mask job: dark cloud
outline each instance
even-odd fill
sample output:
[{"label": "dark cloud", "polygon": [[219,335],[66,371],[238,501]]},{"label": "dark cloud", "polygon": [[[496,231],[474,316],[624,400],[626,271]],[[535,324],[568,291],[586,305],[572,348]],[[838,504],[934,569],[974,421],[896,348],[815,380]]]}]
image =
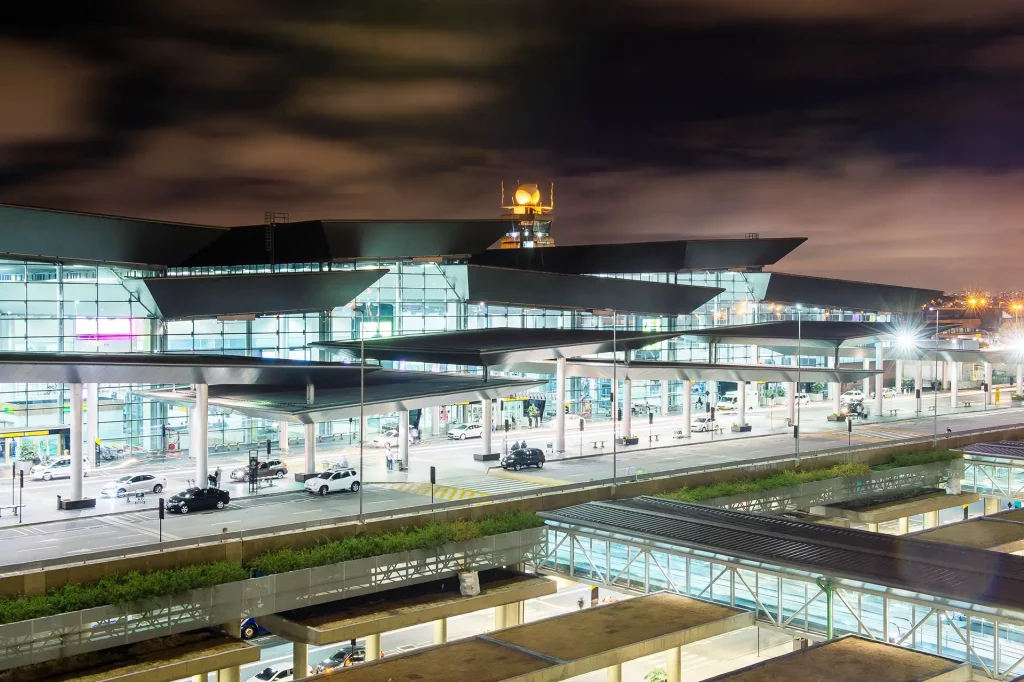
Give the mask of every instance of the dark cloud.
[{"label": "dark cloud", "polygon": [[[0,200],[229,225],[258,221],[264,210],[288,211],[293,218],[496,215],[499,180],[557,180],[556,236],[562,243],[744,234],[811,236],[811,241],[783,263],[786,270],[943,287],[1016,285],[1013,254],[1024,246],[1018,225],[1024,216],[1017,190],[1024,171],[1024,38],[1024,8],[1017,2],[854,0],[740,0],[384,1],[369,3],[163,0],[145,3],[111,2],[69,8],[67,14],[21,4],[0,30],[0,88],[16,96],[0,109]],[[988,263],[983,272],[961,266],[964,261]]]}]

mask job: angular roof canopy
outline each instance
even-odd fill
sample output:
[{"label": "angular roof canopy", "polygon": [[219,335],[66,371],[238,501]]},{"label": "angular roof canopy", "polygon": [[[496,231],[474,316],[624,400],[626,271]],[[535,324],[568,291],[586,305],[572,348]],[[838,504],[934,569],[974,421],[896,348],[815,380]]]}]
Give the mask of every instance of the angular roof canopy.
[{"label": "angular roof canopy", "polygon": [[[747,382],[796,382],[798,377],[798,367],[766,365],[738,365],[680,362],[644,361],[633,360],[627,364],[619,363],[613,368],[611,361],[575,359],[566,362],[566,376],[597,378],[613,378],[637,380],[671,380]],[[848,383],[879,375],[879,370],[814,368],[800,367],[799,378],[801,382]],[[491,369],[540,374],[555,374],[556,368],[554,361],[516,363]]]},{"label": "angular roof canopy", "polygon": [[[0,353],[0,383],[49,383],[190,384],[203,383],[211,385],[234,384],[289,386],[326,386],[358,382],[359,367],[352,365],[226,355],[168,354],[143,354]],[[377,371],[377,367],[366,367],[369,373]]]},{"label": "angular roof canopy", "polygon": [[893,312],[914,312],[943,295],[943,291],[828,278],[815,277],[772,272],[768,273],[750,273],[745,277],[754,287],[754,297],[760,301],[810,305],[831,308]]},{"label": "angular roof canopy", "polygon": [[583,310],[604,309],[672,317],[689,314],[725,290],[715,287],[690,286],[601,277],[556,274],[470,265],[449,265],[441,268],[463,300],[507,304],[526,307]]},{"label": "angular roof canopy", "polygon": [[[436,256],[467,255],[485,250],[507,232],[510,226],[509,220],[373,220],[359,221],[321,220],[230,228],[217,241],[185,260],[186,266],[319,262],[344,259],[395,259]],[[267,250],[267,230],[272,234],[271,251]]]},{"label": "angular roof canopy", "polygon": [[[530,380],[493,377],[486,381],[480,376],[378,369],[365,375],[362,401],[357,366],[352,366],[356,371],[324,388],[317,383],[313,403],[307,403],[305,387],[292,388],[243,385],[227,385],[211,386],[209,392],[209,406],[260,418],[305,423],[315,423],[359,417],[361,401],[363,414],[373,415],[461,402],[472,402],[520,395],[545,384],[547,380]],[[193,390],[143,392],[149,397],[164,402],[189,406],[196,402]]]},{"label": "angular roof canopy", "polygon": [[348,304],[387,273],[387,269],[361,269],[343,271],[144,278],[123,280],[124,286],[138,295],[144,304],[164,319],[178,319],[228,316],[269,315],[323,311],[328,311]]},{"label": "angular roof canopy", "polygon": [[529,249],[493,249],[474,254],[470,260],[471,264],[513,268],[564,274],[603,274],[649,272],[671,272],[683,270],[709,270],[735,268],[757,268],[774,264],[805,241],[805,237],[790,238],[694,240],[563,246]]},{"label": "angular roof canopy", "polygon": [[[640,349],[679,336],[681,332],[663,332],[659,333],[581,329],[509,328],[476,329],[411,336],[397,336],[364,340],[365,357],[383,361],[435,363],[452,365],[483,366],[506,365],[510,363],[571,357],[611,352],[614,344],[619,351]],[[361,350],[361,341],[318,341],[310,346],[341,352],[351,358],[359,359]]]},{"label": "angular roof canopy", "polygon": [[[771,346],[795,346],[798,339],[803,349],[808,350],[815,348],[834,350],[841,346],[860,345],[899,338],[904,332],[898,332],[890,323],[833,321],[805,321],[788,320],[753,324],[713,327],[697,330],[690,330],[683,333],[687,338],[707,343]],[[928,329],[921,329],[919,334],[922,339],[928,334]]]}]

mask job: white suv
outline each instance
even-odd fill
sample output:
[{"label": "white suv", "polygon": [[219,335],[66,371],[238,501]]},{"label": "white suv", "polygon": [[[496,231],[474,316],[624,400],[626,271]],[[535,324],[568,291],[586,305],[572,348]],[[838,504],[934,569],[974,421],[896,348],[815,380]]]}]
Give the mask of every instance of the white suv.
[{"label": "white suv", "polygon": [[[70,457],[64,457],[55,460],[48,464],[39,464],[32,467],[30,471],[30,475],[33,479],[47,481],[56,478],[70,478],[71,472],[71,462]],[[89,473],[88,468],[88,460],[83,456],[83,476],[87,477]]]},{"label": "white suv", "polygon": [[336,469],[323,472],[312,478],[306,480],[304,486],[305,492],[316,493],[324,496],[331,492],[345,491],[358,492],[361,486],[360,477],[354,468]]}]

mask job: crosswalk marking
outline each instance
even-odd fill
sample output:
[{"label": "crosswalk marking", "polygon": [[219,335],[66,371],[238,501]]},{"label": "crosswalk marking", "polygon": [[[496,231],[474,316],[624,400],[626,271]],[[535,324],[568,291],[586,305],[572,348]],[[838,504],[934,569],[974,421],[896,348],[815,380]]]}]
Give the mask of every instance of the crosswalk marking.
[{"label": "crosswalk marking", "polygon": [[[453,500],[473,499],[490,495],[530,490],[545,487],[541,484],[507,479],[482,476],[468,476],[449,479],[442,484],[434,484],[433,489],[433,495],[436,499]],[[406,483],[387,483],[375,484],[381,487],[416,494],[429,496],[431,492],[431,484],[427,482],[408,482]]]}]

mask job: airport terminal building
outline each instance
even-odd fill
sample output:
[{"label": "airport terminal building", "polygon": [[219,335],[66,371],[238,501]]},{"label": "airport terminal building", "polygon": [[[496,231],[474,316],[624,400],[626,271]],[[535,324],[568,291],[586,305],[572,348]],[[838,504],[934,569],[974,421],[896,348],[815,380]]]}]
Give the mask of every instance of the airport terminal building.
[{"label": "airport terminal building", "polygon": [[[809,277],[778,272],[776,266],[806,239],[757,237],[627,244],[509,248],[509,234],[521,232],[521,214],[490,220],[355,221],[321,220],[290,223],[283,215],[268,215],[264,224],[227,228],[104,216],[7,205],[0,207],[0,353],[143,353],[243,355],[253,357],[354,362],[331,349],[330,343],[415,335],[482,329],[614,330],[624,332],[684,332],[634,352],[633,359],[662,362],[795,365],[790,344],[735,332],[718,337],[713,330],[774,322],[823,323],[893,323],[915,320],[939,291]],[[169,386],[105,384],[99,386],[99,438],[103,444],[144,455],[188,447],[187,409],[152,396]],[[66,384],[0,383],[0,417],[5,434],[45,429],[68,423],[68,397]],[[210,417],[209,446],[277,438],[278,422],[226,411]],[[569,411],[599,419],[613,413],[611,379],[570,375],[565,391]],[[679,381],[633,381],[632,402],[643,410],[676,412],[689,397]],[[419,426],[436,434],[455,422],[480,420],[479,405],[465,404],[424,411]],[[548,385],[507,401],[509,416],[532,400],[555,411],[553,374],[518,372],[511,375],[550,380]],[[387,368],[480,374],[481,367],[396,358],[379,362]],[[813,355],[806,347],[798,352],[802,366],[831,366],[840,359],[838,350]],[[27,441],[44,456],[59,447],[57,436],[47,433]],[[356,428],[350,420],[317,423],[319,434],[347,433]],[[383,427],[376,416],[366,425],[371,433]]]}]

